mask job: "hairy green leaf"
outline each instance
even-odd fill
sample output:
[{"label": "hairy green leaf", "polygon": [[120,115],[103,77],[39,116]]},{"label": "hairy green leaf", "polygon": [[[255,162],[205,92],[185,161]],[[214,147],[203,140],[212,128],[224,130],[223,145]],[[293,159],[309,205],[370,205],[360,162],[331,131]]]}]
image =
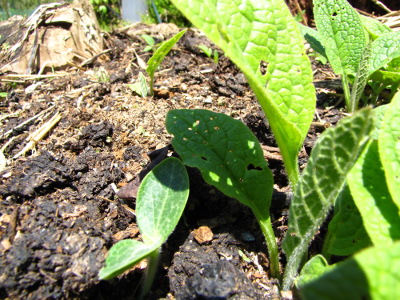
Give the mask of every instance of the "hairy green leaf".
[{"label": "hairy green leaf", "polygon": [[394,72],[400,72],[400,58],[396,58],[390,61],[385,69],[387,70],[385,71]]},{"label": "hairy green leaf", "polygon": [[148,62],[148,66],[146,70],[150,78],[150,90],[153,94],[154,74],[155,72],[164,59],[167,54],[169,53],[172,48],[186,32],[186,29],[181,31],[168,40],[161,43],[153,55],[149,60]]},{"label": "hairy green leaf", "polygon": [[289,290],[296,275],[302,258],[307,252],[308,246],[320,227],[341,190],[345,182],[347,174],[357,159],[366,142],[371,134],[373,121],[372,109],[365,109],[348,118],[344,119],[334,128],[329,129],[323,133],[314,146],[310,158],[298,184],[295,188],[289,214],[289,228],[283,242],[283,249],[287,257],[287,264],[284,276],[283,286],[284,290]]},{"label": "hairy green leaf", "polygon": [[172,157],[165,160],[146,175],[139,188],[137,197],[136,210],[137,223],[145,243],[153,243],[160,239],[162,244],[172,232],[177,224],[184,210],[189,193],[189,179],[185,168],[181,161]]},{"label": "hairy green leaf", "polygon": [[326,50],[326,54],[336,74],[344,75],[345,76],[350,74],[355,75],[362,57],[364,49],[368,41],[366,32],[362,23],[359,15],[350,5],[346,0],[314,0],[314,13],[316,25],[324,46]]},{"label": "hairy green leaf", "polygon": [[317,278],[328,270],[330,267],[327,262],[325,258],[321,255],[316,255],[307,262],[302,269],[300,274],[295,283],[298,288],[305,285],[307,283]]},{"label": "hairy green leaf", "polygon": [[383,122],[384,116],[389,106],[388,104],[384,104],[386,105],[381,105],[373,109],[375,118],[374,117],[375,123],[375,127],[372,135],[371,138],[375,140],[379,140],[378,139],[381,129]]},{"label": "hairy green leaf", "polygon": [[393,200],[400,210],[400,92],[397,92],[389,105],[384,117],[378,141],[379,145],[379,153],[385,174],[387,185]]},{"label": "hairy green leaf", "polygon": [[373,18],[367,16],[361,15],[360,15],[362,23],[363,23],[364,27],[373,38],[374,39],[375,39],[383,34],[393,32],[391,28],[388,26]]},{"label": "hairy green leaf", "polygon": [[294,185],[298,179],[297,155],[308,130],[315,109],[315,91],[312,82],[312,73],[309,61],[305,53],[302,39],[295,21],[283,0],[266,0],[262,1],[254,0],[172,0],[176,7],[181,10],[192,23],[202,31],[223,50],[225,54],[243,71],[259,101],[269,121],[281,151],[289,177]]},{"label": "hairy green leaf", "polygon": [[363,152],[349,174],[347,182],[354,200],[362,217],[365,229],[368,233],[370,238],[374,245],[390,245],[396,239],[400,239],[400,224],[399,209],[393,202],[391,198],[386,184],[384,171],[383,171],[378,152],[378,141],[372,140]]},{"label": "hairy green leaf", "polygon": [[352,258],[338,264],[332,269],[319,278],[302,287],[300,291],[301,299],[308,300],[312,300],[316,299],[323,300],[352,299],[400,299],[400,276],[398,270],[400,270],[400,241],[388,247],[384,245],[367,249],[357,254]]},{"label": "hairy green leaf", "polygon": [[326,255],[349,256],[371,245],[372,245],[371,241],[364,227],[361,215],[357,208],[351,195],[347,184],[342,191],[339,197],[336,201],[334,215],[331,221],[329,222],[328,231],[324,241],[324,245],[323,254]]},{"label": "hairy green leaf", "polygon": [[396,58],[400,57],[400,32],[391,32],[382,35],[372,42],[371,58],[370,67],[370,74],[374,73],[374,72],[387,64],[392,60]]},{"label": "hairy green leaf", "polygon": [[129,239],[120,241],[113,246],[109,251],[106,261],[106,265],[100,270],[99,274],[99,278],[102,280],[112,279],[132,267],[146,257],[152,252],[160,246],[159,244],[145,244],[141,242]]},{"label": "hairy green leaf", "polygon": [[358,104],[369,78],[370,72],[369,74],[370,63],[372,52],[372,48],[371,43],[368,43],[365,48],[359,64],[352,88],[350,98],[350,111],[353,112],[358,109]]}]

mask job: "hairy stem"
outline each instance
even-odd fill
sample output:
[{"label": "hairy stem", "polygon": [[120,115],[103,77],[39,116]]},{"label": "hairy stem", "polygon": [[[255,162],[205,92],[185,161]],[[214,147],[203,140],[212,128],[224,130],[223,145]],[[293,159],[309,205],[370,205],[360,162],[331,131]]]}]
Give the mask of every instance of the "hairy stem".
[{"label": "hairy stem", "polygon": [[276,241],[269,214],[267,218],[263,218],[259,212],[253,209],[253,213],[254,213],[258,221],[266,241],[269,254],[270,266],[270,273],[271,277],[279,279],[281,278],[278,247]]},{"label": "hairy stem", "polygon": [[350,92],[349,83],[346,75],[343,75],[342,78],[342,85],[344,93],[345,100],[347,111],[347,112],[352,113],[354,112],[353,106],[351,102],[351,96]]},{"label": "hairy stem", "polygon": [[147,259],[148,259],[148,264],[145,272],[143,286],[142,284],[141,293],[139,299],[143,300],[149,292],[153,283],[154,279],[157,269],[158,265],[158,261],[160,252],[160,248],[157,248],[157,249],[150,253]]}]

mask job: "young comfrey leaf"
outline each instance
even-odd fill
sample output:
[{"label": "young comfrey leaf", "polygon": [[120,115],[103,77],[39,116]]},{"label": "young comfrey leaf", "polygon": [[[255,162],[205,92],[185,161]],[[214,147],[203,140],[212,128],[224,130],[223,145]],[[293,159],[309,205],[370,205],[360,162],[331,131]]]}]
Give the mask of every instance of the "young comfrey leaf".
[{"label": "young comfrey leaf", "polygon": [[348,173],[353,166],[369,138],[373,128],[373,114],[371,109],[364,109],[350,117],[342,120],[336,127],[326,130],[318,140],[313,149],[308,163],[294,192],[289,214],[289,228],[283,242],[283,249],[287,257],[287,264],[284,276],[283,285],[283,290],[289,290],[295,278],[302,259],[307,252],[308,246],[319,229],[340,192],[345,182]]},{"label": "young comfrey leaf", "polygon": [[387,64],[394,59],[400,57],[400,32],[391,32],[383,34],[373,41],[371,47],[372,47],[371,54],[370,64],[369,75]]},{"label": "young comfrey leaf", "polygon": [[314,9],[315,21],[330,63],[336,74],[346,76],[350,74],[355,75],[357,71],[365,47],[368,41],[368,35],[364,27],[359,15],[350,5],[346,0],[314,0]]}]

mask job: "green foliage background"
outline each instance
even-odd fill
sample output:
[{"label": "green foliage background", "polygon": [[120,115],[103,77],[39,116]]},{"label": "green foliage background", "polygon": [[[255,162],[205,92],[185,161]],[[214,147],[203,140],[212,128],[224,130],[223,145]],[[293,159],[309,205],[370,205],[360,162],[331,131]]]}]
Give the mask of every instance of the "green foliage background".
[{"label": "green foliage background", "polygon": [[42,4],[50,3],[54,2],[58,2],[59,1],[51,0],[0,0],[1,9],[0,10],[0,21],[2,21],[7,20],[10,16],[15,15],[29,16],[36,8],[38,6]]},{"label": "green foliage background", "polygon": [[[183,28],[184,27],[190,27],[191,25],[190,21],[186,19],[182,13],[174,6],[170,0],[154,0],[154,3],[157,9],[160,16],[161,21],[167,23],[175,23],[179,27]],[[158,23],[156,15],[152,6],[152,0],[146,0],[148,7],[148,16],[143,18],[145,22],[154,23]]]}]

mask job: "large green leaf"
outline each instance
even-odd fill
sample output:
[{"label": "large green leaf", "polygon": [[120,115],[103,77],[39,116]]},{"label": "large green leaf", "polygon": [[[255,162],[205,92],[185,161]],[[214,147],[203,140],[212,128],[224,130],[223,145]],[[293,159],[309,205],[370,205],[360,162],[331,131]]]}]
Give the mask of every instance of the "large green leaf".
[{"label": "large green leaf", "polygon": [[[230,59],[243,71],[259,101],[269,121],[281,151],[289,177],[294,185],[298,179],[297,155],[308,130],[315,109],[315,91],[312,82],[312,73],[309,61],[305,53],[301,36],[295,22],[283,0],[266,0],[262,1],[254,0],[172,0],[176,7],[184,13],[189,20],[219,46]],[[267,64],[266,71],[261,69]]]},{"label": "large green leaf", "polygon": [[380,160],[378,150],[378,142],[373,139],[368,145],[361,155],[348,176],[348,183],[353,198],[363,219],[364,226],[370,238],[374,245],[390,245],[396,239],[400,239],[400,223],[399,210],[392,200],[385,180],[385,175]]},{"label": "large green leaf", "polygon": [[374,39],[375,39],[383,34],[393,32],[391,28],[377,20],[377,19],[369,17],[362,15],[360,15],[362,23],[363,23],[364,27],[373,38]]},{"label": "large green leaf", "polygon": [[329,221],[328,232],[324,241],[324,247],[323,254],[326,255],[349,256],[371,245],[372,245],[371,241],[364,227],[361,215],[356,206],[347,185],[346,185],[336,201],[335,206],[334,216],[330,222]]},{"label": "large green leaf", "polygon": [[400,32],[389,32],[391,33],[386,33],[382,35],[378,38],[372,42],[372,48],[370,68],[369,74],[373,73],[377,70],[384,66],[394,59],[400,57]]},{"label": "large green leaf", "polygon": [[336,74],[345,75],[345,76],[350,74],[355,75],[357,71],[365,47],[367,43],[367,35],[359,15],[350,5],[346,0],[314,0],[314,13],[316,25],[324,46],[326,50],[326,54]]},{"label": "large green leaf", "polygon": [[139,188],[137,197],[136,210],[137,223],[141,233],[143,241],[150,244],[161,240],[162,244],[173,231],[179,220],[184,210],[189,193],[189,179],[185,167],[179,159],[171,157],[165,160],[145,176]]},{"label": "large green leaf", "polygon": [[378,141],[380,158],[384,169],[387,185],[393,200],[400,210],[400,92],[397,92],[389,105],[384,117]]},{"label": "large green leaf", "polygon": [[270,256],[270,270],[273,277],[280,277],[278,250],[273,230],[271,225],[269,213],[273,183],[273,177],[264,158],[263,152],[257,139],[251,131],[241,122],[225,115],[205,110],[172,110],[167,115],[167,130],[175,136],[172,142],[173,147],[180,155],[185,164],[200,169],[203,177],[208,183],[213,185],[227,195],[250,207],[255,215],[265,236]]},{"label": "large green leaf", "polygon": [[263,152],[254,134],[241,122],[222,114],[200,109],[190,110],[169,110],[166,121],[167,130],[175,136],[172,141],[173,147],[179,154],[186,165],[199,168],[206,182],[215,186],[225,194],[238,200],[258,212],[264,218],[268,218],[273,182],[272,174],[264,158]]},{"label": "large green leaf", "polygon": [[303,286],[300,291],[301,299],[308,300],[333,300],[342,299],[346,300],[363,299],[374,299],[385,300],[400,299],[400,277],[399,273],[400,267],[400,241],[388,247],[384,245],[367,249],[357,254],[352,258],[342,262],[319,278]]},{"label": "large green leaf", "polygon": [[373,115],[371,109],[365,109],[348,118],[344,119],[334,128],[329,129],[323,133],[314,146],[310,158],[298,184],[295,189],[289,213],[289,228],[283,242],[283,249],[287,257],[287,264],[284,276],[283,286],[284,290],[289,290],[296,275],[301,261],[307,250],[310,243],[322,224],[343,186],[348,173],[357,159],[361,151],[371,134],[373,125]]}]

